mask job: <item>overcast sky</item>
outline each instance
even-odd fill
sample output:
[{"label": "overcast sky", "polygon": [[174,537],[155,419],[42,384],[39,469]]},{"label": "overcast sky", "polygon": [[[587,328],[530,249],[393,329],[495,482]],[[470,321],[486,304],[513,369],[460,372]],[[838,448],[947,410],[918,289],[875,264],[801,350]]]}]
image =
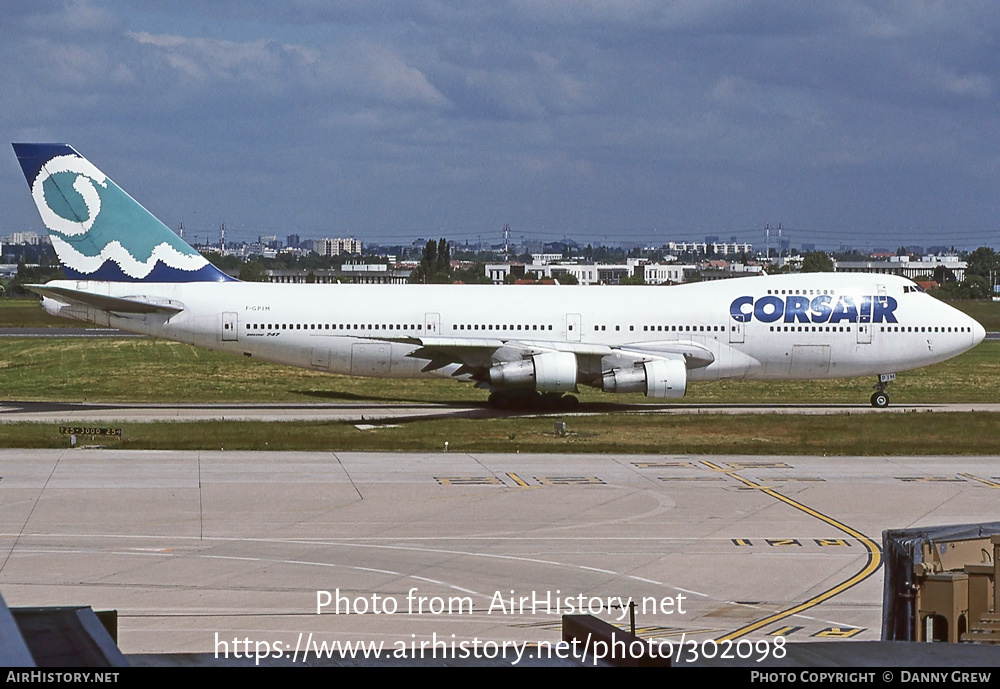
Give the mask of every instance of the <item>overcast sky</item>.
[{"label": "overcast sky", "polygon": [[[514,237],[658,243],[717,235],[763,245],[763,225],[781,223],[794,244],[881,246],[945,244],[1000,247],[1000,6],[993,2],[760,2],[590,0],[337,2],[4,0],[0,17],[0,129],[9,141],[58,141],[72,145],[170,226],[206,239],[225,221],[229,238],[252,240],[260,234],[357,237],[365,242],[408,242],[419,236],[499,242],[503,224],[510,223]],[[0,163],[0,233],[42,227],[10,147]]]}]

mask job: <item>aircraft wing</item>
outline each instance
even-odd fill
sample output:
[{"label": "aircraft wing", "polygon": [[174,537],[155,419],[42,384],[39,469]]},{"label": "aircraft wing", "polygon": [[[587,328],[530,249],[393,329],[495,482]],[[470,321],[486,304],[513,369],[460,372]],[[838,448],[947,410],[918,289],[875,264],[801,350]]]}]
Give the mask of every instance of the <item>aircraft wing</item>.
[{"label": "aircraft wing", "polygon": [[631,345],[623,345],[620,350],[624,353],[630,353],[657,358],[672,358],[683,357],[687,369],[702,368],[707,366],[715,361],[715,355],[709,348],[699,343],[680,341],[664,341],[660,342],[647,342]]},{"label": "aircraft wing", "polygon": [[616,346],[571,342],[539,342],[524,340],[507,340],[491,338],[407,337],[403,338],[378,338],[388,341],[405,342],[420,346],[407,356],[428,360],[428,364],[421,370],[425,372],[436,370],[452,364],[462,365],[453,375],[483,373],[498,362],[515,361],[550,352],[570,352],[580,357],[628,359],[638,362],[659,359],[682,359],[687,368],[701,368],[715,361],[715,355],[705,346],[694,342],[672,341]]}]

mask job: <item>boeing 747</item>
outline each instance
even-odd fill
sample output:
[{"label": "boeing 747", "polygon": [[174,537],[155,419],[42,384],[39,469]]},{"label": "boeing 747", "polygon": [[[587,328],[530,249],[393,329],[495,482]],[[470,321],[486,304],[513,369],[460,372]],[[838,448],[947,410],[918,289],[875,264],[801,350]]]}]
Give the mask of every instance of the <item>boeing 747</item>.
[{"label": "boeing 747", "polygon": [[976,346],[986,336],[983,327],[965,314],[929,296],[911,280],[891,275],[821,273],[767,276],[688,284],[658,289],[629,286],[298,285],[240,282],[220,271],[67,144],[14,144],[14,149],[39,212],[68,279],[29,286],[53,315],[318,371],[383,378],[452,377],[490,391],[490,404],[501,407],[572,407],[580,385],[612,393],[641,393],[650,398],[680,398],[691,381],[811,379],[876,376],[872,406],[888,406],[887,384],[897,373],[947,360]]}]

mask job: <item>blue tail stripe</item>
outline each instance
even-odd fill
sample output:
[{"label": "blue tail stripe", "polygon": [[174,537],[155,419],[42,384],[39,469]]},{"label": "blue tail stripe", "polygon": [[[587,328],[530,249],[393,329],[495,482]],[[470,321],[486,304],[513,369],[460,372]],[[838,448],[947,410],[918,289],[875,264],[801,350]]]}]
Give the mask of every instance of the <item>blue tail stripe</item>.
[{"label": "blue tail stripe", "polygon": [[98,270],[92,273],[84,273],[64,266],[64,271],[68,279],[110,282],[145,282],[168,283],[191,282],[218,282],[235,281],[232,277],[222,272],[211,263],[196,271],[188,271],[180,270],[165,265],[161,262],[157,262],[150,273],[142,278],[137,278],[127,275],[115,262],[107,261]]}]

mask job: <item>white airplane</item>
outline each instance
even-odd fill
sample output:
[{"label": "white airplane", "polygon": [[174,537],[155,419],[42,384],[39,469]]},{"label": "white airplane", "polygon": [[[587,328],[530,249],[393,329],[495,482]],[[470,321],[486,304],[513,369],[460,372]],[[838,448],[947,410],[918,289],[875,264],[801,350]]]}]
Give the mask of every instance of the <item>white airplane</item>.
[{"label": "white airplane", "polygon": [[467,380],[491,391],[490,404],[501,407],[573,407],[578,401],[570,394],[583,384],[611,393],[642,393],[651,398],[683,397],[689,381],[809,379],[878,376],[871,405],[888,406],[887,385],[896,373],[937,363],[969,350],[985,338],[984,328],[970,317],[928,295],[910,280],[890,275],[821,273],[754,277],[660,288],[555,286],[297,285],[239,282],[222,273],[69,146],[62,144],[14,144],[15,152],[68,279],[30,286],[50,314],[288,365],[348,375],[393,378],[444,376]]}]

